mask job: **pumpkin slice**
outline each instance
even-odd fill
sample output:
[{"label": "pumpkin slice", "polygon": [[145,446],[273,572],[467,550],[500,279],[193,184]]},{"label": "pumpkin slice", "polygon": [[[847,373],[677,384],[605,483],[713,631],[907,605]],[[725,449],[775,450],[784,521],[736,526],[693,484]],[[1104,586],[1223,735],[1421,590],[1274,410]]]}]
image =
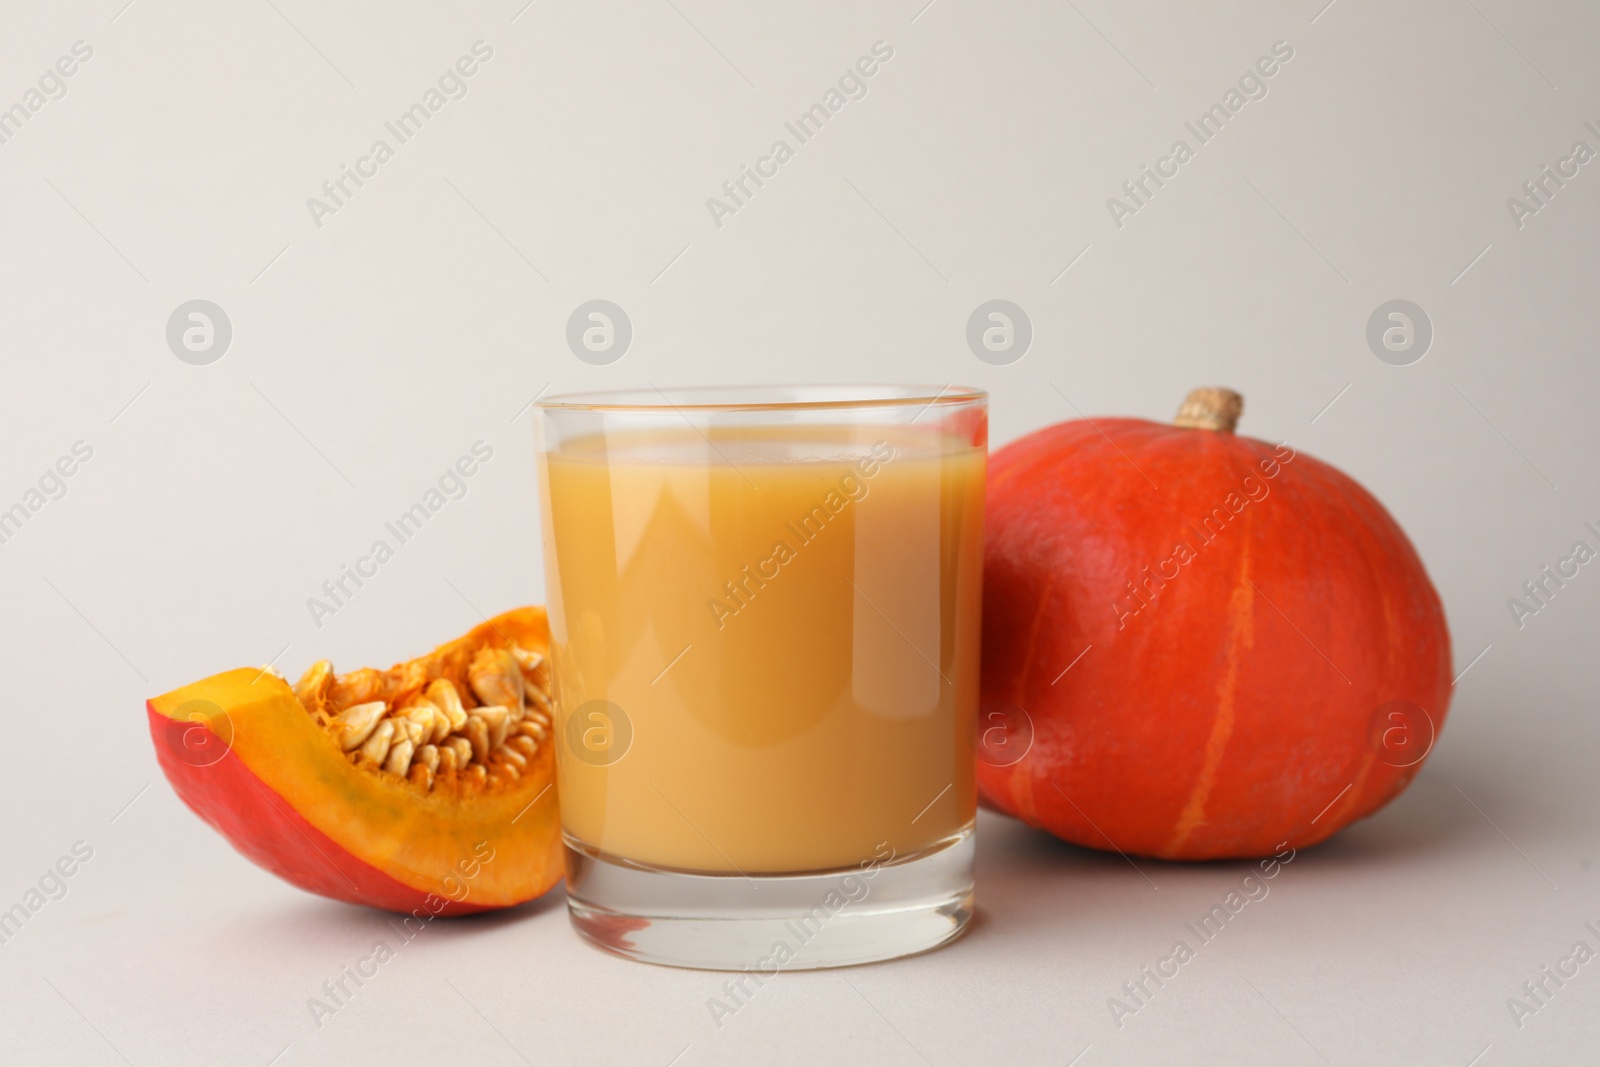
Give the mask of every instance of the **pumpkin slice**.
[{"label": "pumpkin slice", "polygon": [[294,687],[269,669],[247,668],[221,673],[148,701],[146,710],[159,762],[178,795],[246,857],[292,884],[330,898],[421,916],[462,914],[516,905],[543,894],[563,877],[549,696],[548,623],[542,607],[508,611],[424,656],[381,671],[365,668],[338,676],[326,660],[314,664]]}]

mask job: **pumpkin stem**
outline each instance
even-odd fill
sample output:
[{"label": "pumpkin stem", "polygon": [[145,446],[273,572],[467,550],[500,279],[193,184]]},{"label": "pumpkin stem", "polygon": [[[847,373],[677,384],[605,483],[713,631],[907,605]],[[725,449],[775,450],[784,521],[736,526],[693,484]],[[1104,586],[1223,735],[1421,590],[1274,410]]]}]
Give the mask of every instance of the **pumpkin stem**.
[{"label": "pumpkin stem", "polygon": [[1217,387],[1203,387],[1192,390],[1187,396],[1173,422],[1177,426],[1233,433],[1242,413],[1243,405],[1243,395],[1229,389]]}]

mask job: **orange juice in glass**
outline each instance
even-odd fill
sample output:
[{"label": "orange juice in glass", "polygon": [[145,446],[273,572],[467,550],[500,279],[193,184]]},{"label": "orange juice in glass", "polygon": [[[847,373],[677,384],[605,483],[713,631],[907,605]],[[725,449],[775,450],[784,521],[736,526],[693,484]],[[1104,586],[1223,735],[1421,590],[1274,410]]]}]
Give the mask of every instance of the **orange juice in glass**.
[{"label": "orange juice in glass", "polygon": [[857,963],[920,951],[957,936],[971,913],[986,411],[984,393],[959,388],[798,387],[594,394],[541,401],[541,496],[558,733],[558,787],[567,846],[569,908],[579,932],[615,952],[655,962],[773,973],[780,969]]}]

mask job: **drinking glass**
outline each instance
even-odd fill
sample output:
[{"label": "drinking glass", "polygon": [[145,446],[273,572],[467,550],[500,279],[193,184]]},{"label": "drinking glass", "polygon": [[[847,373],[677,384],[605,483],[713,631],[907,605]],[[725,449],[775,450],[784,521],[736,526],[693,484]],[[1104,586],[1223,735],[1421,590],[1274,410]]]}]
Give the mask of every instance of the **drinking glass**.
[{"label": "drinking glass", "polygon": [[961,387],[807,386],[624,391],[552,397],[539,402],[541,508],[557,731],[557,765],[570,917],[583,936],[618,954],[658,963],[748,971],[758,982],[778,971],[861,963],[929,949],[959,935],[972,913],[983,506],[987,435],[986,393]]}]

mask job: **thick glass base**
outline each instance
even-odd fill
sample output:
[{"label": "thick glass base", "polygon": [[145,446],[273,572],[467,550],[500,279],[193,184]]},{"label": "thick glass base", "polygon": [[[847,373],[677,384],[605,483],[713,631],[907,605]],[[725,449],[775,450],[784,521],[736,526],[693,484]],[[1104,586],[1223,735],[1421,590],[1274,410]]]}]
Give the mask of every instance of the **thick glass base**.
[{"label": "thick glass base", "polygon": [[601,854],[569,838],[567,842],[567,897],[571,922],[583,936],[606,950],[633,959],[665,965],[774,975],[780,971],[845,966],[889,959],[932,949],[959,936],[972,915],[975,838],[970,827],[939,848],[885,863],[798,875],[705,875],[646,867]]}]

